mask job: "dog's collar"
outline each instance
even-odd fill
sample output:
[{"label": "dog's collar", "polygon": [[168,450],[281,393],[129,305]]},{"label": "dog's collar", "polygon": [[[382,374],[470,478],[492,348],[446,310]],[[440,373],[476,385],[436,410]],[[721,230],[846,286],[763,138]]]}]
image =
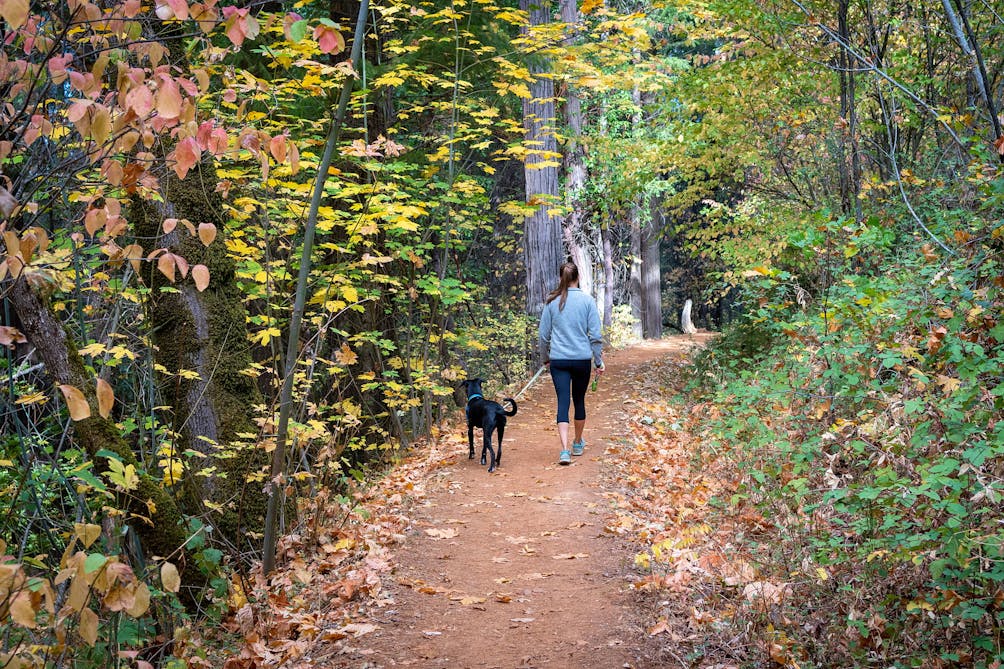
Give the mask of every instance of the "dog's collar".
[{"label": "dog's collar", "polygon": [[470,396],[469,395],[467,402],[468,404],[475,399],[484,399],[482,395],[480,394],[474,394]]}]

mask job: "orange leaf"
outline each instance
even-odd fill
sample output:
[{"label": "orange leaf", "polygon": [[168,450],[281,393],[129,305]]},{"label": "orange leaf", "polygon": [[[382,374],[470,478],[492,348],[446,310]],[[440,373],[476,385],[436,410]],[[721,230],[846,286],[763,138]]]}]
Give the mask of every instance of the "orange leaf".
[{"label": "orange leaf", "polygon": [[298,149],[295,143],[290,143],[288,152],[290,164],[291,175],[294,176],[298,173],[300,166],[300,157]]},{"label": "orange leaf", "polygon": [[66,384],[62,384],[58,386],[65,398],[70,414],[72,420],[77,421],[83,420],[90,417],[91,413],[90,408],[86,399],[82,392],[77,388],[71,385]]},{"label": "orange leaf", "polygon": [[210,281],[210,273],[208,268],[205,265],[199,264],[191,267],[191,273],[197,289],[200,292],[204,291],[208,286]]},{"label": "orange leaf", "polygon": [[269,143],[269,150],[274,159],[279,163],[285,162],[287,154],[287,139],[285,135],[277,135],[272,137]]},{"label": "orange leaf", "polygon": [[215,240],[217,233],[217,229],[215,225],[211,223],[200,223],[198,227],[198,235],[202,243],[207,247]]},{"label": "orange leaf", "polygon": [[187,277],[189,269],[189,265],[186,259],[182,256],[174,255],[173,257],[179,271],[180,271],[182,278]]},{"label": "orange leaf", "polygon": [[357,363],[358,357],[346,343],[342,343],[341,349],[335,352],[335,357],[339,364],[348,366]]},{"label": "orange leaf", "polygon": [[165,75],[162,79],[155,98],[155,104],[158,115],[166,119],[176,119],[180,117],[182,105],[182,98],[180,90],[175,80],[170,77]]},{"label": "orange leaf", "polygon": [[158,270],[162,273],[173,283],[175,280],[175,273],[176,265],[175,256],[170,253],[165,253],[158,258]]},{"label": "orange leaf", "polygon": [[201,154],[201,150],[195,137],[187,137],[178,143],[173,153],[174,161],[174,170],[180,179],[184,179],[187,175],[188,171],[198,162]]},{"label": "orange leaf", "polygon": [[109,417],[114,404],[114,393],[112,388],[108,382],[101,378],[97,379],[97,395],[99,415],[104,418]]}]

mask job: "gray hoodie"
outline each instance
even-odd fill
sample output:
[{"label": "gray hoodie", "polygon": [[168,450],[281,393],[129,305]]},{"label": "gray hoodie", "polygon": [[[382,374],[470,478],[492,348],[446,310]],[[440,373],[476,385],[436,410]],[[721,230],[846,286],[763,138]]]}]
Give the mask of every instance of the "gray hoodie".
[{"label": "gray hoodie", "polygon": [[585,360],[592,359],[595,366],[602,366],[602,332],[600,319],[594,300],[579,288],[569,288],[564,309],[559,309],[560,296],[545,305],[541,316],[539,335],[542,360]]}]

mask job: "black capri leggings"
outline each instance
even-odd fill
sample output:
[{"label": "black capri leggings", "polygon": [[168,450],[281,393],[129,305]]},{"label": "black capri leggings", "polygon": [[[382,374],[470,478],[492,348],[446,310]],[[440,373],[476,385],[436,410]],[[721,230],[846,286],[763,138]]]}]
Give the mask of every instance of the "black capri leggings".
[{"label": "black capri leggings", "polygon": [[550,372],[557,396],[557,423],[569,423],[569,409],[570,399],[574,406],[574,420],[582,420],[586,419],[585,396],[591,373],[591,360],[564,360],[552,359],[550,363]]}]

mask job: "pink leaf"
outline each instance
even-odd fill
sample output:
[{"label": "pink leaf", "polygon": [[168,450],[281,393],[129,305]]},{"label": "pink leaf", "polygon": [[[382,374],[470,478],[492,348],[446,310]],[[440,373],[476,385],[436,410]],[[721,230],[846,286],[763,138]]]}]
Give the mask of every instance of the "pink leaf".
[{"label": "pink leaf", "polygon": [[344,40],[339,32],[333,28],[322,24],[317,26],[314,31],[314,37],[317,41],[320,49],[323,53],[332,54],[338,53],[344,50],[345,45]]},{"label": "pink leaf", "polygon": [[189,171],[199,160],[201,153],[197,140],[193,137],[187,137],[179,142],[173,153],[174,157],[174,170],[180,179],[184,179]]}]

